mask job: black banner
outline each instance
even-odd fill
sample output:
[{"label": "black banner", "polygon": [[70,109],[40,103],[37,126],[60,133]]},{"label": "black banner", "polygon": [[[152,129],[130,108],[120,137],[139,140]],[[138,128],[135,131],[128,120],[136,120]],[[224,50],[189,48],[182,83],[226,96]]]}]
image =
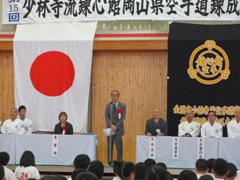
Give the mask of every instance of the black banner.
[{"label": "black banner", "polygon": [[[169,135],[176,136],[178,132],[178,124],[186,119],[184,117],[186,110],[192,109],[194,111],[195,115],[194,121],[200,122],[202,125],[206,120],[207,114],[209,110],[214,110],[216,113],[218,118],[218,122],[225,126],[234,116],[234,112],[240,103],[240,25],[196,25],[190,24],[172,23],[170,27],[168,47],[168,96],[167,100],[168,106],[167,111],[168,129]],[[226,128],[224,128],[224,136],[226,136]]]}]

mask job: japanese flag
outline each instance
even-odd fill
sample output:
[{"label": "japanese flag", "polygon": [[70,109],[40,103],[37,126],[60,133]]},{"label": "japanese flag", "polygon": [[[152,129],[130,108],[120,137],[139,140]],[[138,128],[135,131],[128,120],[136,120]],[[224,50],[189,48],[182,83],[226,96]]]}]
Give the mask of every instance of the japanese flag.
[{"label": "japanese flag", "polygon": [[80,132],[85,130],[87,125],[89,98],[91,70],[92,62],[93,41],[97,23],[93,22],[90,23],[62,23],[38,24],[18,25],[14,40],[14,68],[15,102],[16,106],[25,105],[27,109],[27,117],[33,121],[33,130],[46,131],[53,131],[54,127],[59,121],[58,116],[61,111],[65,111],[68,115],[68,120],[73,126],[74,132]]}]

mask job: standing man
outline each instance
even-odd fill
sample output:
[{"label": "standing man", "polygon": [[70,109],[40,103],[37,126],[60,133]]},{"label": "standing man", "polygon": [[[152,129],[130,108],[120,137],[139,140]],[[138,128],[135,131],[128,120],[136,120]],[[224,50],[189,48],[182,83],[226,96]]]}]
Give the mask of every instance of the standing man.
[{"label": "standing man", "polygon": [[30,119],[26,118],[26,107],[22,105],[22,107],[21,105],[18,109],[20,120],[22,120],[23,125],[22,129],[23,128],[24,135],[25,134],[32,134],[32,121]]},{"label": "standing man", "polygon": [[201,137],[216,137],[214,138],[222,137],[222,125],[219,123],[214,121],[216,121],[216,115],[215,111],[209,111],[208,114],[208,122],[207,122],[202,125],[201,132]]},{"label": "standing man", "polygon": [[5,120],[1,129],[1,132],[4,133],[12,133],[23,134],[22,128],[22,124],[23,124],[21,120],[17,118],[18,112],[19,111],[15,108],[12,108],[10,111],[10,119]]},{"label": "standing man", "polygon": [[124,134],[124,123],[123,123],[126,113],[126,105],[118,101],[119,99],[120,94],[117,90],[113,90],[111,93],[111,102],[106,105],[105,112],[105,116],[106,124],[107,128],[111,128],[112,132],[113,132],[111,136],[107,137],[108,149],[108,164],[111,165],[112,163],[113,147],[115,141],[117,152],[117,159],[120,160],[122,159],[122,150],[123,148],[122,137]]},{"label": "standing man", "polygon": [[161,114],[159,109],[154,109],[153,114],[153,118],[150,119],[146,122],[145,135],[150,136],[167,136],[167,129],[168,131],[167,122],[165,120],[161,119]]},{"label": "standing man", "polygon": [[228,137],[235,138],[237,137],[238,139],[240,136],[240,109],[236,109],[235,114],[235,119],[232,120],[228,123],[227,128],[228,133]]},{"label": "standing man", "polygon": [[200,133],[200,124],[197,122],[195,122],[193,121],[194,115],[193,111],[189,110],[187,112],[186,110],[185,116],[187,120],[188,121],[182,122],[180,123],[178,127],[178,136],[181,137],[198,137]]}]

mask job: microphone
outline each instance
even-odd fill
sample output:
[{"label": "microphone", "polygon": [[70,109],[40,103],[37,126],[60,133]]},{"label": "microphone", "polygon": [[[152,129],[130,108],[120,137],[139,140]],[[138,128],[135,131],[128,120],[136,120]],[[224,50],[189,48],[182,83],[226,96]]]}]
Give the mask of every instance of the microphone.
[{"label": "microphone", "polygon": [[161,133],[161,130],[160,129],[156,129],[157,134]]},{"label": "microphone", "polygon": [[66,126],[65,124],[62,128],[62,134],[64,135],[66,132]]}]

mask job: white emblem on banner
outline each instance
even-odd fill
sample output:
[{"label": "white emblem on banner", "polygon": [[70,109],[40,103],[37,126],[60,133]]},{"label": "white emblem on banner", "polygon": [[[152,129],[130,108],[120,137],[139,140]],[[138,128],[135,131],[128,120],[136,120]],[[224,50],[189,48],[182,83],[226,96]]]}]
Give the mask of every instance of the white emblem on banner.
[{"label": "white emblem on banner", "polygon": [[53,135],[52,138],[52,155],[53,157],[57,157],[58,155],[58,140],[59,136],[57,135]]},{"label": "white emblem on banner", "polygon": [[179,138],[177,137],[173,137],[172,140],[172,159],[179,159]]},{"label": "white emblem on banner", "polygon": [[156,142],[156,137],[149,137],[149,158],[154,159],[155,159],[155,154],[156,150],[155,152]]},{"label": "white emblem on banner", "polygon": [[204,138],[198,138],[198,149],[197,158],[199,159],[203,159],[204,157]]}]

